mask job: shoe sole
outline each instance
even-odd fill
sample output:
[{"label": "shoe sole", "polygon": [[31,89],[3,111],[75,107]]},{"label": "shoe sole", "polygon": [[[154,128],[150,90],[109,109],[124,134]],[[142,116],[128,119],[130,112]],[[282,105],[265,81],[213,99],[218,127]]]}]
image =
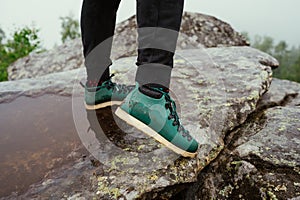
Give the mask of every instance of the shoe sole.
[{"label": "shoe sole", "polygon": [[111,106],[116,105],[121,105],[122,101],[111,101],[107,102],[95,105],[89,105],[85,103],[85,108],[88,110],[95,110]]},{"label": "shoe sole", "polygon": [[164,145],[171,150],[178,154],[182,155],[184,157],[188,157],[193,158],[197,155],[196,151],[195,153],[188,152],[181,149],[176,146],[167,140],[151,128],[136,118],[130,115],[119,107],[115,112],[115,113],[119,118],[123,120],[130,125],[133,126],[149,136],[153,138],[159,142]]}]

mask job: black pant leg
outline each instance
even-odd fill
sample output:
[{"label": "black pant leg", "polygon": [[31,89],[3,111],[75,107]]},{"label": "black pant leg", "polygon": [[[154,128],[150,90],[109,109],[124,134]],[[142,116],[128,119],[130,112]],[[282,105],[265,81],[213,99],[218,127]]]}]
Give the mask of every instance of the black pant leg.
[{"label": "black pant leg", "polygon": [[149,83],[157,83],[169,87],[171,72],[173,65],[173,59],[174,55],[183,12],[184,0],[137,0],[137,12],[138,34],[139,32],[138,40],[139,44],[138,49],[138,56],[137,60],[138,70],[136,77],[136,81],[143,85]]},{"label": "black pant leg", "polygon": [[[87,70],[88,80],[94,80],[99,79],[102,74],[101,80],[107,80],[109,76],[109,67],[111,64],[110,53],[111,55],[112,37],[114,32],[116,21],[116,14],[121,0],[84,0],[83,2],[81,16],[81,28],[83,48],[83,53],[86,60],[85,64]],[[95,48],[97,47],[105,41],[103,48]]]}]

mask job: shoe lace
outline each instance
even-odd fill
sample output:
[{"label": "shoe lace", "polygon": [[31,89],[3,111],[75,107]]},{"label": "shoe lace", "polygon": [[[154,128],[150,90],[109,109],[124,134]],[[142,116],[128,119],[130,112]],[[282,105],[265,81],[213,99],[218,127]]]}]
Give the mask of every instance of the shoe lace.
[{"label": "shoe lace", "polygon": [[173,123],[172,124],[173,126],[177,126],[177,130],[183,137],[187,137],[188,141],[191,141],[192,139],[191,134],[190,136],[189,131],[184,128],[181,123],[178,115],[176,109],[176,104],[174,100],[170,97],[169,92],[162,91],[164,90],[160,88],[150,88],[156,91],[161,93],[165,98],[166,102],[165,107],[167,109],[169,109],[170,113],[168,117],[168,121],[169,120],[173,119]]},{"label": "shoe lace", "polygon": [[81,82],[80,81],[81,86],[87,89],[97,91],[104,88],[109,89],[107,90],[113,89],[113,92],[122,93],[126,93],[130,92],[133,88],[135,86],[128,86],[124,84],[118,84],[111,81],[112,77],[116,76],[113,73],[109,78],[109,79],[105,81],[99,86],[93,88],[89,88],[84,84]]}]

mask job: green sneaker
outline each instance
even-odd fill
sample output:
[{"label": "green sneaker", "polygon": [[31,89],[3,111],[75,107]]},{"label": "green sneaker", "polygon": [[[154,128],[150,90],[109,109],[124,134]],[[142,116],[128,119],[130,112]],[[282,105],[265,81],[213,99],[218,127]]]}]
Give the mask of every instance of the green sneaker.
[{"label": "green sneaker", "polygon": [[153,95],[149,96],[142,93],[139,88],[137,83],[137,86],[129,94],[121,105],[116,111],[115,113],[118,117],[152,137],[170,149],[179,154],[185,157],[195,157],[197,153],[198,143],[189,133],[181,124],[178,116],[176,110],[176,105],[169,95],[169,93],[164,91],[160,88],[150,88],[152,92],[157,93]]},{"label": "green sneaker", "polygon": [[129,93],[130,91],[134,89],[134,86],[129,86],[121,84],[117,84],[112,82],[111,79],[114,75],[112,75],[108,80],[103,82],[100,86],[94,87],[88,87],[85,85],[81,84],[85,89],[85,106],[87,110],[94,110],[114,105],[120,105],[125,98]]}]

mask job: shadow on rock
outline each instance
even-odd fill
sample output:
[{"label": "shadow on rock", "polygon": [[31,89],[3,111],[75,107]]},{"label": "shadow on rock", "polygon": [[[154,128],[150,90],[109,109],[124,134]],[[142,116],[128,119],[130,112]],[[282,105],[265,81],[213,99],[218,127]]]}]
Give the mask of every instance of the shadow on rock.
[{"label": "shadow on rock", "polygon": [[96,110],[86,110],[88,120],[90,124],[90,129],[89,127],[88,134],[92,131],[95,135],[100,144],[104,141],[104,136],[113,144],[117,147],[125,151],[141,153],[147,153],[159,148],[160,144],[157,143],[153,140],[145,135],[135,128],[130,126],[118,118],[113,113],[115,109],[110,107],[105,108]]}]

